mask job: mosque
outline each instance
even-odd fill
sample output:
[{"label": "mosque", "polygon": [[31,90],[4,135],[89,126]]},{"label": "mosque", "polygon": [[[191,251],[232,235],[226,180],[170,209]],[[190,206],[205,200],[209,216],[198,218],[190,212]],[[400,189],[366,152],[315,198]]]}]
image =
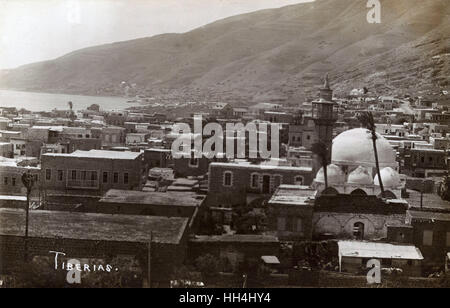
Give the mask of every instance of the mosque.
[{"label": "mosque", "polygon": [[383,136],[377,134],[376,144],[381,178],[385,192],[383,197],[376,169],[375,156],[371,132],[364,128],[351,129],[340,134],[332,139],[332,128],[336,120],[332,98],[332,91],[329,86],[328,78],[326,77],[324,86],[320,91],[320,98],[312,103],[312,112],[319,141],[325,143],[330,152],[328,156],[327,177],[328,187],[325,187],[324,171],[317,156],[313,164],[316,176],[311,187],[305,188],[281,186],[269,202],[269,207],[272,215],[269,219],[272,230],[277,230],[276,235],[283,239],[318,239],[325,238],[371,240],[386,238],[388,226],[402,225],[405,223],[408,204],[402,197],[402,191],[406,183],[399,174],[399,165],[396,159],[396,153],[393,148]]},{"label": "mosque", "polygon": [[[370,131],[364,128],[356,128],[344,132],[337,136],[332,142],[332,147],[331,164],[328,165],[327,170],[328,188],[325,188],[324,170],[321,167],[317,174],[313,184],[319,194],[341,194],[377,196],[381,196],[381,191],[378,177],[376,169],[374,150]],[[388,199],[401,199],[401,192],[405,185],[398,172],[399,169],[395,151],[386,139],[377,133],[378,138],[376,142],[381,177],[385,192],[384,197]]]},{"label": "mosque", "polygon": [[376,142],[382,182],[385,190],[384,198],[382,198],[376,167],[372,140],[370,131],[363,128],[357,128],[343,132],[332,140],[332,148],[331,163],[327,167],[328,188],[325,188],[323,167],[318,171],[312,186],[316,189],[312,225],[313,237],[319,237],[323,235],[331,235],[332,237],[362,239],[368,240],[386,238],[388,225],[404,225],[408,203],[400,197],[405,184],[398,172],[398,165],[394,150],[386,139],[379,135]]}]

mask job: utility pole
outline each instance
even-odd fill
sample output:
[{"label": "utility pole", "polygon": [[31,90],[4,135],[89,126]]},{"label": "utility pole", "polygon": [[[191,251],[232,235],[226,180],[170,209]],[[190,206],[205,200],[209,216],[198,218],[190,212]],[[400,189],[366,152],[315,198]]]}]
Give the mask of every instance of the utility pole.
[{"label": "utility pole", "polygon": [[147,267],[148,265],[147,272],[148,287],[151,288],[151,270],[152,252],[152,245],[153,235],[153,231],[151,231],[150,234],[150,240],[148,244],[147,242],[147,251],[148,257],[147,255],[148,262]]},{"label": "utility pole", "polygon": [[31,194],[33,186],[34,186],[35,180],[33,176],[30,171],[29,169],[28,172],[24,173],[21,178],[23,183],[27,190],[27,198],[26,207],[25,212],[26,210],[25,235],[24,260],[27,261],[28,257],[28,240],[29,222],[29,218],[30,198]]},{"label": "utility pole", "polygon": [[421,191],[420,204],[421,212],[423,209],[423,196],[424,186],[425,182],[423,181],[422,180],[421,187]]},{"label": "utility pole", "polygon": [[244,278],[242,288],[246,288],[247,286],[247,280],[248,276],[245,272],[245,274],[243,274],[243,280]]}]

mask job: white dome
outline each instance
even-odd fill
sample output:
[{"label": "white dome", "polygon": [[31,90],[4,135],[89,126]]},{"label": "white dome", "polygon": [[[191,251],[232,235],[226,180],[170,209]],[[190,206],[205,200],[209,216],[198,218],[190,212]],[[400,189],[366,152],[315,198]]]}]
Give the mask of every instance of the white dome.
[{"label": "white dome", "polygon": [[[370,130],[363,128],[357,128],[355,129],[348,130],[340,134],[333,140],[332,151],[332,163],[339,165],[349,165],[358,166],[375,167],[375,158]],[[396,158],[396,154],[386,138],[377,133],[378,140],[376,142],[380,168],[391,167],[395,168],[397,165]]]},{"label": "white dome", "polygon": [[352,184],[364,185],[368,185],[373,184],[373,181],[371,176],[369,173],[368,169],[365,167],[359,166],[359,167],[350,173],[348,179],[347,183]]},{"label": "white dome", "polygon": [[[385,168],[380,171],[381,177],[383,184],[384,187],[389,188],[396,188],[400,186],[401,182],[398,172],[393,169],[389,167],[388,167],[386,168]],[[378,175],[376,175],[374,179],[374,181],[375,185],[379,186],[379,182]]]},{"label": "white dome", "polygon": [[[328,183],[329,185],[334,184],[341,184],[345,183],[345,175],[341,168],[336,165],[332,164],[331,164],[327,166],[327,177]],[[317,173],[315,180],[316,182],[323,183],[325,182],[324,175],[324,173],[323,166]]]}]

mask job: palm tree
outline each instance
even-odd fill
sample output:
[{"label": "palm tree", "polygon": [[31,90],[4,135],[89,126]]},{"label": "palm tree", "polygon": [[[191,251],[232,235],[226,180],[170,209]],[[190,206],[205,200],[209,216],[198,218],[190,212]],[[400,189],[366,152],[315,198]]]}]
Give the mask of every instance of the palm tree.
[{"label": "palm tree", "polygon": [[70,113],[69,118],[72,120],[70,121],[74,121],[76,117],[75,116],[75,115],[73,111],[73,104],[71,100],[70,102],[69,100],[68,105],[70,109]]},{"label": "palm tree", "polygon": [[327,146],[324,142],[320,141],[318,142],[313,144],[311,149],[313,153],[317,155],[320,159],[324,174],[325,185],[325,189],[329,188],[328,187],[327,168],[328,162],[329,150]]},{"label": "palm tree", "polygon": [[375,123],[372,112],[362,112],[364,113],[360,114],[358,118],[363,127],[367,128],[370,131],[374,150],[376,168],[382,197],[384,198],[385,194],[384,193],[384,188],[381,177],[378,154],[377,149],[376,142],[378,138],[376,134],[376,128]]}]

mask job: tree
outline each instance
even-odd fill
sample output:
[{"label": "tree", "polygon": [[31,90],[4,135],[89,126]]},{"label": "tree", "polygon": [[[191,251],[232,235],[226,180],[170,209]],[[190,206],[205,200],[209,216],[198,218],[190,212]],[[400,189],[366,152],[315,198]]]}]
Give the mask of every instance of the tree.
[{"label": "tree", "polygon": [[70,113],[69,117],[71,121],[74,121],[76,118],[75,113],[73,111],[73,105],[72,101],[69,101],[68,104],[70,109]]},{"label": "tree", "polygon": [[329,188],[328,187],[327,169],[328,163],[329,150],[327,145],[324,142],[320,141],[318,142],[313,144],[312,147],[312,152],[320,158],[320,159],[324,174],[325,185],[325,189]]},{"label": "tree", "polygon": [[87,110],[99,112],[100,110],[100,106],[97,104],[92,104],[91,106],[87,107]]},{"label": "tree", "polygon": [[450,201],[450,179],[447,174],[446,176],[443,177],[443,181],[440,185],[439,190],[439,194],[442,200]]},{"label": "tree", "polygon": [[12,287],[17,288],[62,288],[66,286],[66,277],[67,271],[56,271],[54,268],[53,258],[43,257],[35,257],[24,262],[23,260],[16,260],[9,268],[10,275],[13,277],[13,282]]},{"label": "tree", "polygon": [[197,270],[201,272],[203,277],[206,278],[217,276],[221,268],[221,264],[219,259],[210,254],[205,254],[205,255],[198,257],[195,261],[195,265],[197,269]]},{"label": "tree", "polygon": [[370,112],[365,112],[361,114],[360,114],[358,118],[362,126],[366,128],[370,131],[374,151],[376,168],[382,197],[384,198],[385,194],[384,193],[384,187],[382,182],[378,155],[376,142],[378,138],[376,131],[375,120],[374,122],[373,114]]}]

